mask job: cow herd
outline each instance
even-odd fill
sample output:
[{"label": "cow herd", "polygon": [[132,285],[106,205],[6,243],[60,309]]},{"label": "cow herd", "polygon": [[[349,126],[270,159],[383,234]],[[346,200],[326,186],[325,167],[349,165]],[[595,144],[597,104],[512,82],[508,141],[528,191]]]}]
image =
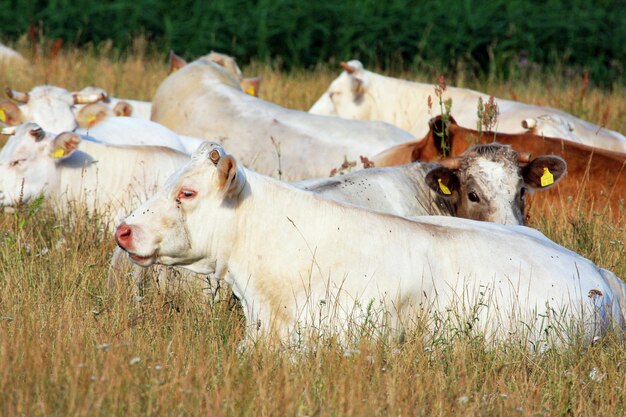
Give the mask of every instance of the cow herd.
[{"label": "cow herd", "polygon": [[[172,72],[159,87],[150,103],[111,97],[101,88],[90,87],[74,92],[47,84],[23,93],[7,88],[8,99],[0,102],[2,133],[12,135],[0,152],[0,206],[7,208],[25,204],[42,194],[64,216],[69,205],[83,204],[92,212],[103,213],[119,247],[111,260],[110,287],[132,285],[138,296],[151,269],[164,283],[176,279],[211,292],[217,282],[226,282],[243,307],[247,325],[246,341],[254,341],[260,336],[275,336],[284,343],[306,341],[312,331],[333,334],[346,341],[366,324],[377,335],[400,335],[419,318],[472,317],[473,329],[491,341],[518,339],[533,347],[564,343],[578,336],[590,341],[609,330],[625,328],[626,285],[615,275],[524,226],[527,196],[552,206],[564,196],[579,195],[606,208],[614,216],[621,216],[626,196],[626,137],[555,109],[498,99],[499,115],[496,123],[483,130],[476,109],[478,101],[494,103],[487,95],[472,90],[439,86],[439,98],[452,101],[451,113],[431,104],[432,86],[387,77],[365,70],[359,60],[341,64],[344,70],[307,114],[258,99],[259,79],[245,79],[232,57],[214,53],[188,64],[172,55]],[[366,168],[328,177],[341,165],[344,170],[360,159]]]}]

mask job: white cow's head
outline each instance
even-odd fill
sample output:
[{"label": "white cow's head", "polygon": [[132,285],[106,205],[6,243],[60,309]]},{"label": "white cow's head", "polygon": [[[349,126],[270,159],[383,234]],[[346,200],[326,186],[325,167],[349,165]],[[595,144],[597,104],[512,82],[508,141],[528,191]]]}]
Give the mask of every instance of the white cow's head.
[{"label": "white cow's head", "polygon": [[15,126],[27,122],[35,122],[47,131],[59,133],[65,131],[71,131],[77,128],[77,124],[74,106],[78,104],[88,104],[106,99],[106,93],[86,94],[76,92],[72,93],[62,88],[46,85],[33,88],[28,94],[10,89],[6,89],[7,95],[14,101],[6,100],[0,102],[0,121],[10,126]]},{"label": "white cow's head", "polygon": [[243,196],[242,192],[247,184],[245,172],[232,156],[226,154],[223,148],[216,143],[204,142],[193,155],[189,163],[171,176],[159,192],[128,216],[116,229],[116,241],[121,248],[128,252],[133,261],[142,266],[148,266],[156,262],[167,265],[182,265],[195,272],[208,274],[215,272],[217,256],[231,244],[235,232],[234,219],[235,208]]},{"label": "white cow's head", "polygon": [[313,114],[338,116],[343,118],[359,120],[371,119],[371,104],[367,94],[370,82],[368,73],[365,70],[362,63],[357,60],[352,60],[346,63],[342,61],[341,65],[344,71],[339,77],[332,82],[329,88],[311,108],[309,112]]},{"label": "white cow's head", "polygon": [[[221,66],[233,76],[239,83],[242,90],[248,94],[258,98],[261,81],[261,77],[244,78],[241,70],[237,64],[235,58],[228,55],[213,51],[210,53],[202,57],[198,58],[198,61],[210,61]],[[172,51],[170,51],[170,74],[175,72],[187,65],[187,61],[177,55]]]},{"label": "white cow's head", "polygon": [[431,170],[426,177],[427,184],[442,197],[451,201],[456,208],[456,215],[460,217],[505,224],[524,224],[525,191],[545,190],[556,184],[566,174],[566,163],[561,157],[550,155],[540,156],[531,160],[529,154],[516,152],[508,145],[494,143],[485,145],[476,145],[467,150],[461,157],[442,161],[442,166]]},{"label": "white cow's head", "polygon": [[70,132],[62,133],[57,136],[47,133],[39,126],[33,123],[27,123],[18,127],[15,133],[0,152],[0,206],[12,206],[27,202],[42,194],[46,194],[58,184],[60,176],[57,165],[60,161],[69,157],[76,151],[81,140],[80,136]]}]

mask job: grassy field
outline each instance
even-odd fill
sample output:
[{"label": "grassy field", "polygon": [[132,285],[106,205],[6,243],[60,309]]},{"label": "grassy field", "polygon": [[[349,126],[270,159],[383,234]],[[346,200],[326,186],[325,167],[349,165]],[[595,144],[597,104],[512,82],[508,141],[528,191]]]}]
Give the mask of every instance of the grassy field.
[{"label": "grassy field", "polygon": [[[331,341],[322,343],[312,352],[280,352],[260,344],[243,354],[236,349],[245,329],[239,308],[225,301],[210,309],[196,294],[165,295],[152,288],[140,306],[132,302],[129,292],[109,292],[106,283],[107,265],[114,246],[110,230],[103,230],[97,219],[79,212],[72,221],[56,217],[48,207],[36,205],[13,214],[0,214],[0,416],[192,416],[197,415],[292,416],[330,416],[503,415],[507,416],[618,415],[626,414],[626,349],[623,341],[609,338],[594,346],[577,345],[536,355],[512,343],[489,349],[470,332],[456,331],[445,337],[416,328],[402,344],[364,340],[354,349],[346,350]],[[0,68],[0,85],[25,90],[45,82],[76,90],[91,84],[106,88],[114,96],[149,100],[166,73],[165,56],[146,56],[140,43],[133,55],[121,57],[105,49],[99,56],[92,50],[61,50],[54,60],[36,54],[29,69]],[[477,88],[497,96],[558,107],[618,131],[626,132],[626,89],[618,84],[611,92],[583,86],[582,79],[564,77],[558,69],[551,73],[533,74],[513,82],[468,79],[461,74],[448,78],[449,84]],[[566,207],[550,207],[547,215],[531,215],[531,224],[556,241],[620,275],[626,277],[626,216],[613,219],[574,201]],[[315,71],[279,72],[259,62],[243,69],[246,75],[263,75],[262,97],[290,108],[307,109],[340,71],[322,66]],[[433,83],[437,74],[403,74],[394,75]]]}]

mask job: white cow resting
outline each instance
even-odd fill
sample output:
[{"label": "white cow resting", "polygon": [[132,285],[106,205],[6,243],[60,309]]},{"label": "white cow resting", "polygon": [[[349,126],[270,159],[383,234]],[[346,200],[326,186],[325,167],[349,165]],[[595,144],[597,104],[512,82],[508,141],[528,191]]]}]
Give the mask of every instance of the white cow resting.
[{"label": "white cow resting", "polygon": [[[530,161],[530,155],[516,152],[506,145],[491,144],[475,146],[459,158],[451,158],[439,164],[417,163],[396,167],[366,169],[331,178],[315,179],[292,183],[297,187],[338,201],[405,217],[414,217],[424,215],[436,215],[455,216],[504,224],[524,224],[525,189],[544,190],[556,184],[565,174],[566,164],[559,156],[541,156]],[[135,295],[140,296],[146,283],[153,280],[166,292],[176,292],[182,286],[199,287],[209,300],[214,300],[219,284],[212,279],[176,269],[160,268],[151,276],[146,269],[130,265],[118,249],[112,258],[109,273],[109,287],[116,289],[131,281]],[[554,177],[554,183],[545,187],[537,182],[546,166],[550,167]]]},{"label": "white cow resting", "polygon": [[180,134],[224,143],[239,158],[263,173],[270,175],[277,175],[290,180],[327,176],[332,168],[340,165],[346,157],[351,160],[357,160],[360,155],[373,155],[391,146],[411,140],[412,135],[388,124],[380,122],[359,122],[319,116],[287,109],[243,93],[238,83],[223,67],[207,60],[198,60],[170,75],[159,87],[153,99],[152,120],[162,124]]},{"label": "white cow resting", "polygon": [[613,274],[549,240],[537,231],[520,226],[504,226],[449,217],[425,217],[415,221],[339,204],[247,170],[217,144],[202,144],[188,164],[171,177],[163,188],[121,223],[116,232],[116,241],[138,265],[147,266],[157,263],[182,266],[199,273],[212,274],[230,284],[243,306],[250,341],[260,334],[276,334],[283,342],[307,333],[312,328],[337,331],[341,339],[349,338],[351,330],[367,322],[386,323],[385,329],[401,330],[419,315],[429,313],[443,315],[450,309],[460,309],[462,316],[470,311],[476,328],[497,339],[521,338],[529,344],[545,341],[546,335],[573,336],[563,330],[575,324],[586,340],[590,340],[611,325],[622,326],[626,286]]},{"label": "white cow resting", "polygon": [[[330,87],[308,111],[313,114],[332,115],[355,120],[379,120],[388,122],[408,131],[420,139],[429,131],[428,121],[431,117],[439,115],[441,111],[438,104],[433,104],[432,115],[429,111],[427,104],[429,95],[435,101],[433,85],[408,81],[384,76],[364,69],[361,62],[354,60],[342,64],[345,71],[331,83]],[[550,107],[533,105],[502,99],[496,99],[500,112],[497,125],[493,130],[503,133],[521,133],[525,128],[533,130],[535,134],[564,139],[613,151],[626,152],[626,137],[619,133],[590,123],[565,112]],[[468,128],[475,129],[477,125],[477,104],[480,97],[485,103],[490,96],[473,90],[463,88],[447,87],[442,97],[452,99],[452,112],[459,125]]]},{"label": "white cow resting", "polygon": [[[188,156],[166,147],[154,146],[113,146],[96,141],[92,138],[68,132],[57,136],[47,133],[36,124],[28,123],[17,128],[14,135],[0,152],[0,208],[24,204],[43,194],[60,213],[65,213],[69,206],[84,204],[92,214],[95,210],[107,219],[110,228],[114,227],[125,213],[147,199],[168,176],[189,160]],[[183,272],[181,281],[214,293],[217,285],[206,278]],[[179,272],[160,269],[156,276],[167,290],[179,289]],[[118,284],[121,272],[126,270],[124,263],[118,264],[119,256],[114,256],[109,280],[111,284]],[[130,277],[134,282],[133,290],[138,291],[147,277],[135,271]]]},{"label": "white cow resting", "polygon": [[42,194],[53,201],[55,206],[64,211],[70,203],[85,204],[90,212],[109,213],[110,224],[115,225],[121,214],[147,199],[169,175],[189,160],[188,156],[165,147],[120,147],[106,145],[75,133],[67,132],[56,136],[46,132],[35,123],[28,123],[20,126],[0,152],[0,207],[13,206],[22,203],[26,203]]},{"label": "white cow resting", "polygon": [[[523,225],[525,220],[524,211],[526,189],[534,191],[552,188],[566,173],[566,162],[558,156],[544,155],[530,160],[530,155],[513,150],[510,146],[494,143],[486,145],[477,145],[467,150],[461,157],[444,160],[441,164],[429,163],[414,163],[402,166],[366,169],[332,178],[316,179],[292,183],[296,187],[311,191],[338,201],[405,217],[412,217],[424,215],[447,215],[497,223]],[[540,180],[545,167],[550,167],[555,182],[543,187]]]},{"label": "white cow resting", "polygon": [[9,94],[19,105],[7,100],[0,102],[0,121],[14,127],[27,122],[36,123],[46,131],[56,133],[67,131],[75,131],[80,134],[88,135],[103,143],[120,146],[162,146],[190,154],[195,150],[201,141],[194,138],[181,137],[165,127],[151,121],[137,118],[115,117],[109,106],[102,103],[108,97],[104,90],[90,87],[74,93],[59,87],[46,85],[33,88],[29,93],[8,90]]}]

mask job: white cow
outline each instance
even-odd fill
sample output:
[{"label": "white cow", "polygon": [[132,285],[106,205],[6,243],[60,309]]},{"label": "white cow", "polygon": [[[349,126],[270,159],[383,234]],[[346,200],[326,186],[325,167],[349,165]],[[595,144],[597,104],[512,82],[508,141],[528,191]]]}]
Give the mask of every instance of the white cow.
[{"label": "white cow", "polygon": [[8,47],[0,42],[0,63],[5,63],[23,65],[27,63],[26,59],[18,52],[13,49]]},{"label": "white cow", "polygon": [[415,221],[340,204],[247,170],[217,144],[208,143],[201,146],[188,164],[171,177],[166,185],[118,226],[115,239],[135,263],[144,266],[156,264],[179,265],[199,273],[212,274],[230,284],[242,304],[247,323],[247,341],[259,335],[276,335],[284,341],[305,337],[312,329],[337,332],[341,340],[349,340],[352,331],[366,325],[385,335],[409,326],[416,317],[434,315],[441,318],[454,311],[460,314],[459,321],[471,317],[474,329],[484,332],[488,340],[518,338],[529,344],[542,343],[551,336],[567,338],[581,335],[588,341],[612,325],[622,326],[626,287],[614,274],[598,267],[586,259],[552,242],[540,233],[522,226],[504,226],[450,217],[425,217]]},{"label": "white cow", "polygon": [[238,82],[222,67],[208,60],[198,60],[171,74],[159,87],[153,99],[152,120],[162,124],[180,134],[224,143],[242,160],[266,174],[294,180],[328,175],[331,169],[341,164],[345,158],[356,160],[361,155],[373,155],[391,146],[411,140],[410,134],[385,123],[349,121],[290,110],[243,93]]},{"label": "white cow", "polygon": [[[419,138],[428,133],[428,122],[430,118],[441,113],[438,103],[433,103],[432,113],[428,109],[428,96],[432,97],[433,102],[437,100],[434,93],[433,85],[408,81],[384,76],[364,69],[361,62],[354,60],[342,64],[345,71],[331,83],[330,87],[308,111],[313,114],[338,116],[344,118],[359,120],[379,120],[388,122],[408,131]],[[550,107],[533,105],[502,99],[496,99],[500,113],[495,131],[503,133],[520,133],[524,131],[522,127],[533,130],[536,134],[565,139],[595,147],[626,153],[626,137],[619,133],[590,123],[565,112]],[[462,88],[448,87],[443,94],[443,99],[452,98],[452,112],[459,125],[474,129],[478,126],[477,105],[479,97],[485,102],[489,99],[488,95],[473,90]]]},{"label": "white cow", "polygon": [[[461,157],[444,160],[441,164],[427,163],[414,163],[403,166],[367,169],[331,178],[307,180],[295,183],[296,187],[311,191],[338,201],[405,217],[412,217],[424,215],[446,215],[505,224],[523,225],[525,221],[524,210],[526,191],[545,190],[555,185],[566,174],[566,162],[558,156],[544,155],[530,160],[530,155],[513,150],[510,146],[494,143],[486,145],[477,145],[467,150]],[[543,187],[541,183],[542,172],[548,166],[553,176],[553,182]]]},{"label": "white cow", "polygon": [[20,126],[0,152],[0,207],[13,206],[22,203],[26,203],[42,194],[63,212],[71,203],[84,204],[90,212],[97,211],[105,214],[110,210],[109,219],[113,225],[122,213],[142,202],[156,190],[172,172],[189,160],[188,156],[165,147],[119,147],[102,144],[90,138],[69,132],[62,133],[56,136],[46,132],[35,123],[27,123]]},{"label": "white cow", "polygon": [[19,105],[7,100],[0,102],[0,121],[10,126],[15,126],[27,122],[36,123],[46,131],[56,133],[72,131],[93,137],[99,141],[110,145],[127,146],[163,146],[189,154],[193,152],[201,141],[193,138],[181,137],[165,127],[149,120],[144,120],[139,118],[113,117],[113,112],[110,107],[102,103],[107,97],[105,90],[90,87],[74,93],[59,87],[45,85],[33,88],[30,92],[26,93],[8,89],[7,92]]},{"label": "white cow", "polygon": [[[26,203],[43,194],[60,213],[65,213],[69,206],[84,204],[90,212],[96,211],[105,216],[111,228],[117,224],[122,215],[148,198],[175,169],[186,163],[189,159],[187,155],[166,147],[156,146],[115,146],[97,141],[93,138],[67,132],[56,136],[46,132],[33,122],[18,127],[0,153],[0,208]],[[214,293],[218,285],[204,277],[185,272],[160,270],[157,277],[161,279],[165,288],[180,287],[177,278],[182,275],[182,281]],[[109,282],[116,285],[126,265],[113,262]],[[146,277],[135,271],[131,278],[135,281],[134,291],[139,291]],[[107,126],[103,123],[98,129]]]},{"label": "white cow", "polygon": [[[213,51],[212,52],[202,57],[198,58],[198,60],[210,60],[221,66],[233,76],[239,83],[241,90],[250,95],[258,97],[261,81],[261,77],[244,78],[241,70],[237,64],[234,57]],[[172,73],[179,70],[188,64],[183,58],[170,51],[170,73]]]},{"label": "white cow", "polygon": [[94,103],[106,99],[106,95],[102,93],[87,95],[76,92],[70,92],[65,89],[48,85],[34,87],[28,94],[7,88],[7,95],[18,104],[8,100],[0,101],[0,121],[10,126],[15,126],[27,122],[34,122],[39,124],[46,130],[57,133],[74,130],[78,127],[74,111],[75,105]]}]

